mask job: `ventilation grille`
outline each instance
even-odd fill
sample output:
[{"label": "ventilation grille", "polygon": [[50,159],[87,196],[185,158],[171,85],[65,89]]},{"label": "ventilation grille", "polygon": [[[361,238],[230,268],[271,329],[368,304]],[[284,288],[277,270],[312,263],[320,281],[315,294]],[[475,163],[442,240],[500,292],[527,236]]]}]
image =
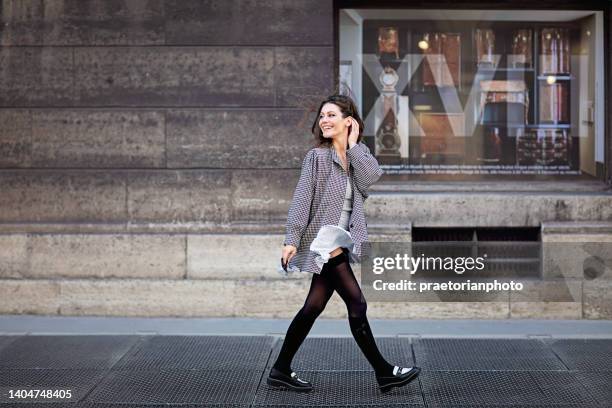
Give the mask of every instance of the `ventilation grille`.
[{"label": "ventilation grille", "polygon": [[540,242],[540,227],[505,227],[501,228],[495,227],[484,227],[472,228],[468,227],[452,228],[440,228],[412,227],[412,242],[429,241],[514,241],[536,242]]},{"label": "ventilation grille", "polygon": [[542,279],[542,253],[540,228],[500,228],[490,227],[468,228],[428,228],[418,227],[412,229],[412,235],[413,249],[429,256],[450,256],[455,257],[466,256],[487,256],[487,271],[492,277],[509,276],[531,279]]}]

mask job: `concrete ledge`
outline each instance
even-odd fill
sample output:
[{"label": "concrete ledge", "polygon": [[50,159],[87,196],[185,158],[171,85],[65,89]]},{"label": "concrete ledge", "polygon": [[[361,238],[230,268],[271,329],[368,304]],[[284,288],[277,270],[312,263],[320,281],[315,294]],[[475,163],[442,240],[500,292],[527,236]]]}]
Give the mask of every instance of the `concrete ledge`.
[{"label": "concrete ledge", "polygon": [[[105,222],[144,225],[151,223],[191,225],[213,223],[223,225],[234,223],[285,223],[292,191],[297,174],[294,170],[276,169],[244,170],[201,169],[163,170],[59,170],[14,169],[0,171],[0,182],[4,189],[0,201],[0,223],[86,223],[92,225]],[[539,226],[543,223],[568,221],[589,223],[612,221],[612,193],[602,191],[580,192],[505,191],[501,192],[473,191],[442,192],[438,191],[417,191],[413,192],[372,192],[365,204],[366,219],[371,224],[411,224],[416,227],[429,226],[460,227]],[[59,201],[47,201],[40,197],[57,196]],[[14,202],[22,202],[21,206],[15,207]]]},{"label": "concrete ledge", "polygon": [[285,224],[280,222],[269,222],[263,223],[259,222],[245,223],[236,222],[226,223],[204,222],[172,222],[168,223],[160,222],[119,222],[97,223],[13,223],[0,223],[0,234],[27,233],[143,233],[216,233],[284,233]]},{"label": "concrete ledge", "polygon": [[485,180],[475,181],[423,181],[415,180],[396,182],[398,181],[380,181],[371,187],[371,192],[402,192],[406,193],[425,192],[541,192],[612,192],[612,186],[600,180],[593,180],[575,179],[577,180],[557,181],[544,181],[530,180],[527,182],[518,180],[514,181],[510,180],[501,180],[489,181]]},{"label": "concrete ledge", "polygon": [[502,226],[506,227],[525,226],[540,226],[543,222],[562,221],[580,221],[591,222],[612,220],[612,194],[600,192],[581,193],[559,192],[544,193],[540,192],[444,192],[425,192],[403,193],[388,192],[370,195],[367,204],[367,213],[370,223],[412,223],[413,227],[487,227]]},{"label": "concrete ledge", "polygon": [[[226,233],[230,234],[247,233],[261,233],[280,234],[284,235],[285,223],[280,221],[260,222],[235,222],[225,223],[203,222],[173,222],[169,223],[159,222],[127,222],[83,223],[59,223],[29,222],[25,223],[15,222],[0,222],[0,234],[29,233],[124,233],[162,233],[166,234],[177,233]],[[411,222],[401,224],[395,223],[368,223],[368,236],[400,234],[402,236],[411,232]]]},{"label": "concrete ledge", "polygon": [[608,221],[592,222],[585,221],[583,222],[577,221],[573,222],[569,221],[570,222],[542,222],[541,231],[543,235],[562,234],[612,234],[612,222]]}]

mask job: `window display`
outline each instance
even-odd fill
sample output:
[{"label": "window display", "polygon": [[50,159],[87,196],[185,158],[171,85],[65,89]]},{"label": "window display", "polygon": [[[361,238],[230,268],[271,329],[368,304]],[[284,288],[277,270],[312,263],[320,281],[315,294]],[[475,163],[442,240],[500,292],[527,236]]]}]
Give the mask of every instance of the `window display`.
[{"label": "window display", "polygon": [[[363,17],[350,32],[359,33],[360,39],[341,28],[340,39],[341,60],[353,60],[350,91],[359,102],[365,122],[365,138],[387,174],[422,174],[487,175],[491,174],[560,176],[590,174],[595,153],[580,150],[599,148],[603,138],[597,137],[593,107],[603,108],[602,94],[596,90],[594,76],[603,69],[596,67],[596,53],[602,53],[588,37],[602,34],[601,21],[597,22],[596,11],[554,21],[542,11],[529,11],[529,18],[517,11],[515,21],[507,17],[513,14],[507,11],[498,21],[494,12],[461,10],[456,20],[440,17],[452,14],[425,10],[351,10]],[[361,48],[357,53],[346,51]]]}]

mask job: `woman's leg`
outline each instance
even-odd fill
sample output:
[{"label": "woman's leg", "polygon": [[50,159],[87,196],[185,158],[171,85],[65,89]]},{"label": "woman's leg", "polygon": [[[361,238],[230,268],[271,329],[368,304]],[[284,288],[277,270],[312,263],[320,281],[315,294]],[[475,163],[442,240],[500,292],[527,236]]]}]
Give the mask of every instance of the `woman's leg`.
[{"label": "woman's leg", "polygon": [[327,265],[326,264],[320,274],[313,274],[309,292],[303,306],[298,312],[291,323],[286,334],[280,353],[273,367],[286,374],[292,373],[291,363],[295,354],[306,337],[314,323],[316,319],[324,309],[334,290],[333,284],[329,279],[329,274],[326,273]]},{"label": "woman's leg", "polygon": [[375,371],[377,376],[386,376],[391,375],[394,367],[385,360],[379,351],[375,341],[366,316],[367,304],[360,287],[354,275],[349,263],[348,254],[344,251],[339,256],[330,259],[329,261],[339,259],[335,263],[335,267],[329,271],[334,281],[334,287],[345,303],[348,311],[350,328],[355,339],[363,353]]}]

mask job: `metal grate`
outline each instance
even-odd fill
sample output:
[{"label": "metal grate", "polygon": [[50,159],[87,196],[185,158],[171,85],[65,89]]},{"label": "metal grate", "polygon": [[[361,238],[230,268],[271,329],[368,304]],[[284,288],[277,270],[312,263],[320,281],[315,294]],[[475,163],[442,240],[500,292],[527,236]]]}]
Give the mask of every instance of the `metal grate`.
[{"label": "metal grate", "polygon": [[602,406],[608,407],[612,406],[612,372],[608,371],[609,372],[576,372],[576,377],[589,392],[598,402]]},{"label": "metal grate", "polygon": [[229,369],[252,369],[257,368],[264,369],[274,341],[274,337],[268,336],[153,336],[129,352],[114,366],[112,370],[144,370],[167,369],[194,369],[203,370],[210,369],[214,370]]},{"label": "metal grate", "polygon": [[417,365],[428,370],[497,370],[512,371],[535,370],[566,370],[566,368],[552,351],[544,344],[538,340],[524,339],[489,339],[473,338],[465,339],[414,339],[413,346]]},{"label": "metal grate", "polygon": [[383,406],[395,406],[395,404],[409,404],[406,406],[423,406],[424,402],[421,395],[418,378],[403,387],[393,389],[385,394],[380,392],[373,372],[353,371],[304,371],[299,373],[300,378],[310,381],[315,389],[307,393],[297,393],[282,389],[272,388],[266,384],[266,376],[263,377],[254,402],[254,406],[275,405],[308,406],[348,406],[377,404]]},{"label": "metal grate", "polygon": [[100,381],[108,370],[76,369],[67,370],[65,369],[0,369],[0,403],[16,402],[18,400],[10,399],[9,390],[22,389],[28,389],[32,388],[36,389],[71,390],[71,399],[51,399],[39,397],[35,399],[25,400],[19,400],[19,406],[23,408],[29,403],[41,403],[54,401],[61,402],[65,402],[69,401],[73,403],[83,398],[87,393],[91,389]]},{"label": "metal grate", "polygon": [[0,336],[0,351],[5,347],[7,346],[18,339],[19,338],[24,336]]},{"label": "metal grate", "polygon": [[612,339],[558,339],[556,340],[549,340],[548,343],[552,349],[567,366],[570,370],[591,371],[612,371]]},{"label": "metal grate", "polygon": [[435,228],[413,227],[412,230],[412,242],[431,241],[474,241],[474,228]]},{"label": "metal grate", "polygon": [[262,405],[253,405],[253,407],[283,408],[318,408],[322,407],[327,408],[422,408],[426,405],[412,404],[395,404],[391,405],[383,404],[336,404],[331,405],[327,404],[323,405],[301,404],[287,404],[289,405],[281,404],[266,404]]},{"label": "metal grate", "polygon": [[[352,337],[344,338],[307,338],[298,350],[291,365],[294,370],[325,371],[372,371],[371,366]],[[383,357],[392,364],[406,367],[414,365],[410,343],[408,339],[388,338],[380,337],[375,340]],[[268,363],[268,368],[274,364],[282,346],[283,341],[279,341],[275,347]]]},{"label": "metal grate", "polygon": [[111,371],[95,389],[87,397],[88,402],[118,403],[127,404],[139,403],[156,404],[165,404],[169,403],[178,404],[225,404],[238,405],[251,403],[261,376],[261,369],[219,370],[193,370],[175,369],[158,371]]},{"label": "metal grate", "polygon": [[540,371],[538,372],[530,372],[529,374],[535,381],[545,395],[547,402],[558,404],[579,404],[583,406],[590,407],[595,406],[597,402],[590,392],[580,383],[576,376],[577,372],[559,371]]},{"label": "metal grate", "polygon": [[[422,408],[426,406],[418,404],[407,404],[403,403],[390,405],[386,404],[347,404],[339,403],[341,404],[325,405],[299,404],[274,404],[270,405],[264,404],[261,405],[257,404],[251,406],[254,407],[263,407],[286,408],[293,408],[297,407],[302,408],[316,408],[320,407],[331,408],[395,408]],[[566,408],[565,406],[562,408]]]},{"label": "metal grate", "polygon": [[[37,403],[28,405],[24,403],[16,403],[2,404],[2,408],[166,408],[168,405],[136,404],[133,403],[128,405],[112,403],[103,403],[81,402],[76,403]],[[213,405],[213,407],[222,408],[248,408],[251,406],[246,404],[236,405],[222,404],[224,405]],[[182,404],[175,408],[202,408],[202,404]]]},{"label": "metal grate", "polygon": [[457,407],[461,406],[470,407],[485,405],[497,405],[501,404],[530,406],[534,404],[548,404],[546,396],[539,388],[528,373],[512,371],[423,371],[420,376],[424,397],[428,407]]},{"label": "metal grate", "polygon": [[73,335],[69,336],[23,336],[8,345],[0,350],[0,368],[85,368],[100,369],[109,368],[114,364],[139,340],[139,336],[124,336]]}]

